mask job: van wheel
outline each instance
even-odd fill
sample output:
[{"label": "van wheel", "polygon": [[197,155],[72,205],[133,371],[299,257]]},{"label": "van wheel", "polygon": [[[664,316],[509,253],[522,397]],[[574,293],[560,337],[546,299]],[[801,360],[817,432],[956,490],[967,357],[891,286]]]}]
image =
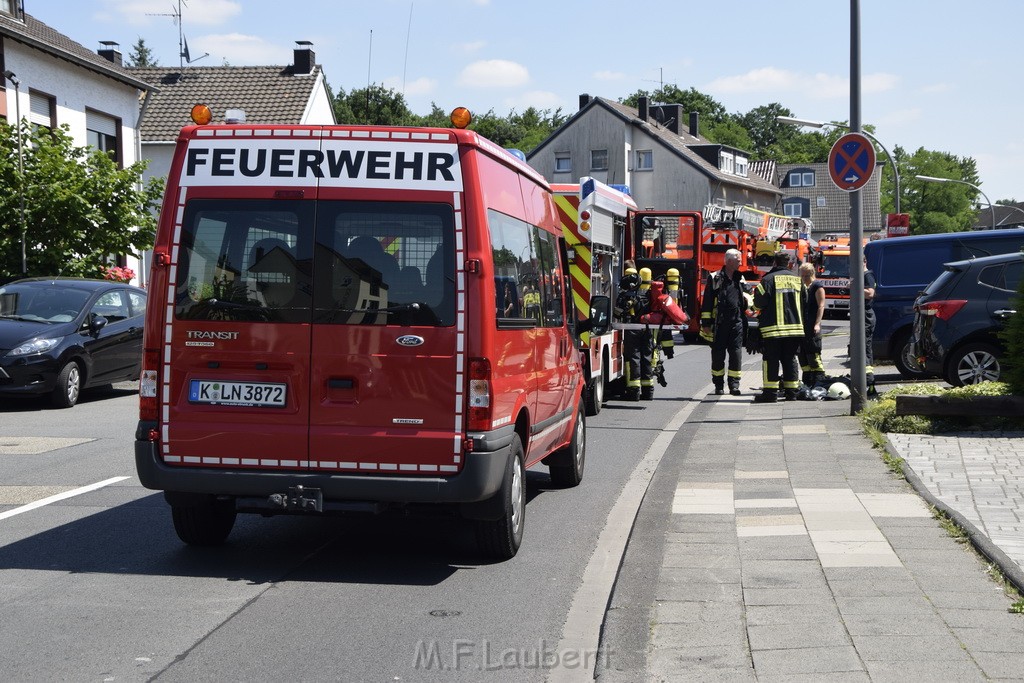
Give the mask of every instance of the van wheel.
[{"label": "van wheel", "polygon": [[918,361],[913,352],[913,347],[911,343],[911,330],[905,330],[897,334],[893,346],[893,362],[902,377],[909,379],[923,379],[930,375]]},{"label": "van wheel", "polygon": [[587,416],[594,416],[600,413],[604,401],[605,391],[605,369],[602,369],[601,373],[598,377],[593,379],[588,385],[586,395],[585,408]]},{"label": "van wheel", "polygon": [[171,505],[174,528],[180,540],[189,545],[200,546],[214,546],[222,544],[231,532],[236,518],[236,513],[233,501],[223,501],[212,500],[198,505]]},{"label": "van wheel", "polygon": [[478,520],[477,525],[477,540],[480,550],[488,557],[503,560],[510,559],[515,556],[522,542],[525,518],[525,481],[524,452],[520,437],[517,433],[513,438],[510,455],[507,465],[501,489],[496,495],[502,496],[503,510],[501,517],[495,520]]},{"label": "van wheel", "polygon": [[549,466],[550,476],[553,484],[562,488],[570,488],[579,485],[582,481],[585,464],[586,445],[585,422],[583,412],[578,410],[570,444],[559,452],[564,458],[561,462],[566,464],[553,465]]},{"label": "van wheel", "polygon": [[946,379],[952,386],[960,386],[979,383],[985,381],[999,381],[1002,374],[1000,362],[997,357],[999,350],[994,345],[986,343],[971,343],[958,348],[950,354],[947,366]]},{"label": "van wheel", "polygon": [[51,404],[58,408],[69,408],[75,405],[80,395],[81,387],[81,371],[76,361],[70,361],[63,367],[58,375],[56,384],[51,395]]}]

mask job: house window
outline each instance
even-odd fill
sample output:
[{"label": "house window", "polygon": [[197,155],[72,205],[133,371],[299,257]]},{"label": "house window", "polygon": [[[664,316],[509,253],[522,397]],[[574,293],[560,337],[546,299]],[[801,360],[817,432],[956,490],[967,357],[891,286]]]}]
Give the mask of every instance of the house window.
[{"label": "house window", "polygon": [[786,202],[783,206],[784,215],[788,217],[802,217],[802,202]]},{"label": "house window", "polygon": [[640,171],[644,171],[653,170],[653,150],[638,150],[636,153],[636,163],[635,170]]},{"label": "house window", "polygon": [[114,161],[118,161],[118,137],[119,121],[102,113],[86,110],[87,144],[99,150],[107,153]]},{"label": "house window", "polygon": [[813,187],[815,184],[815,177],[813,172],[803,172],[802,177],[803,187]]},{"label": "house window", "polygon": [[566,153],[555,153],[555,165],[554,172],[559,173],[564,173],[571,172],[572,169],[571,164],[571,159],[569,153],[565,152]]},{"label": "house window", "polygon": [[826,197],[824,196],[819,196],[817,197],[816,198],[816,205],[819,209],[820,208],[826,207]]},{"label": "house window", "polygon": [[719,160],[719,170],[725,173],[734,174],[734,155],[720,151]]},{"label": "house window", "polygon": [[743,177],[748,177],[748,159],[746,158],[737,156],[735,160],[735,171],[736,175]]},{"label": "house window", "polygon": [[30,90],[30,109],[29,120],[33,128],[40,127],[52,129],[56,126],[55,113],[55,99],[54,97]]},{"label": "house window", "polygon": [[813,187],[815,184],[815,175],[813,171],[791,171],[788,176],[788,187]]},{"label": "house window", "polygon": [[599,149],[597,150],[591,150],[591,165],[590,167],[592,171],[600,171],[608,169],[608,149]]}]

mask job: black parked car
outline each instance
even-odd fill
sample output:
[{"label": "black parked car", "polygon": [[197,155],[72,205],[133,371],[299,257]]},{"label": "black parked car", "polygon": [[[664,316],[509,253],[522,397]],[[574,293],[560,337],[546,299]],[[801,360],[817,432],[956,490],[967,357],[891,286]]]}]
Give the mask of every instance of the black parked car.
[{"label": "black parked car", "polygon": [[915,302],[914,345],[915,353],[927,372],[939,375],[955,386],[990,381],[999,381],[1003,374],[1000,359],[1004,357],[1005,347],[998,334],[1019,306],[1017,292],[1024,268],[1024,253],[1012,253],[947,263],[943,272],[932,282]]},{"label": "black parked car", "polygon": [[48,395],[55,406],[64,408],[73,406],[78,400],[81,390],[125,380],[138,380],[141,371],[143,324],[146,305],[146,291],[129,285],[112,281],[69,278],[28,278],[0,286],[0,396]]}]

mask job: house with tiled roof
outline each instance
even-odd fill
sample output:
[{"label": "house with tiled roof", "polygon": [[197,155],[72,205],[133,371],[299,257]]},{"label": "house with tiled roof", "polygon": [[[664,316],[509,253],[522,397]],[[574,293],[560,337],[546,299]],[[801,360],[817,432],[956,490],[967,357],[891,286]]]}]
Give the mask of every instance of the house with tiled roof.
[{"label": "house with tiled roof", "polygon": [[145,81],[122,66],[116,43],[107,42],[97,51],[91,50],[26,13],[18,0],[0,0],[0,66],[4,75],[0,90],[0,117],[13,124],[19,115],[34,125],[52,128],[67,124],[72,138],[77,146],[92,145],[109,152],[123,168],[138,160],[137,133],[140,98],[153,88]]},{"label": "house with tiled roof", "polygon": [[224,122],[226,110],[237,109],[244,111],[246,123],[269,124],[335,124],[331,95],[321,65],[315,63],[315,54],[307,41],[298,41],[293,54],[293,64],[285,66],[219,66],[141,67],[129,69],[137,77],[159,88],[143,104],[141,121],[142,157],[150,160],[147,176],[164,177],[169,171],[175,140],[182,127],[192,124],[190,113],[195,104],[204,104],[211,108],[214,122]]},{"label": "house with tiled roof", "polygon": [[[838,188],[831,179],[827,163],[803,163],[799,164],[778,164],[778,171],[783,198],[780,213],[792,217],[810,219],[813,224],[812,237],[827,233],[850,232],[850,216],[851,194]],[[883,162],[877,162],[876,169],[869,180],[860,190],[862,200],[863,234],[869,235],[885,228],[885,218],[881,210],[881,184]]]},{"label": "house with tiled roof", "polygon": [[641,97],[637,109],[605,98],[580,95],[578,111],[527,155],[527,161],[551,183],[573,183],[583,176],[590,176],[609,184],[626,184],[639,207],[660,210],[702,210],[708,203],[728,207],[740,204],[776,213],[781,195],[779,187],[751,170],[749,152],[713,142],[699,134],[699,116],[691,112],[685,125],[683,107],[678,104],[656,105]]},{"label": "house with tiled roof", "polygon": [[[26,13],[21,0],[0,0],[0,117],[12,125],[20,118],[34,126],[54,129],[66,125],[74,144],[79,147],[91,146],[107,152],[120,167],[132,166],[140,157],[138,130],[140,102],[154,88],[142,78],[122,66],[120,52],[116,43],[106,41],[94,52]],[[126,266],[141,274],[143,270],[135,257],[118,256],[118,265]],[[31,226],[26,231],[29,255],[33,249]]]}]

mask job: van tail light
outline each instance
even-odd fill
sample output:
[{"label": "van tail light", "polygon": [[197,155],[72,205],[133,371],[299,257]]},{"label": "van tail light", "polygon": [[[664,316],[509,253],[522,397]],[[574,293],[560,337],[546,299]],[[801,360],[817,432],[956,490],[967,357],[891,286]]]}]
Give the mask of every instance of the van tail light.
[{"label": "van tail light", "polygon": [[922,315],[929,316],[933,316],[941,320],[946,321],[953,317],[967,302],[967,300],[941,300],[919,304],[916,308]]},{"label": "van tail light", "polygon": [[488,360],[479,358],[472,358],[469,363],[468,410],[467,430],[472,431],[481,431],[489,429],[491,425],[492,393],[490,364]]},{"label": "van tail light", "polygon": [[159,382],[158,378],[159,356],[158,350],[152,349],[145,349],[143,353],[143,362],[139,388],[140,404],[140,421],[158,421],[158,402]]}]

